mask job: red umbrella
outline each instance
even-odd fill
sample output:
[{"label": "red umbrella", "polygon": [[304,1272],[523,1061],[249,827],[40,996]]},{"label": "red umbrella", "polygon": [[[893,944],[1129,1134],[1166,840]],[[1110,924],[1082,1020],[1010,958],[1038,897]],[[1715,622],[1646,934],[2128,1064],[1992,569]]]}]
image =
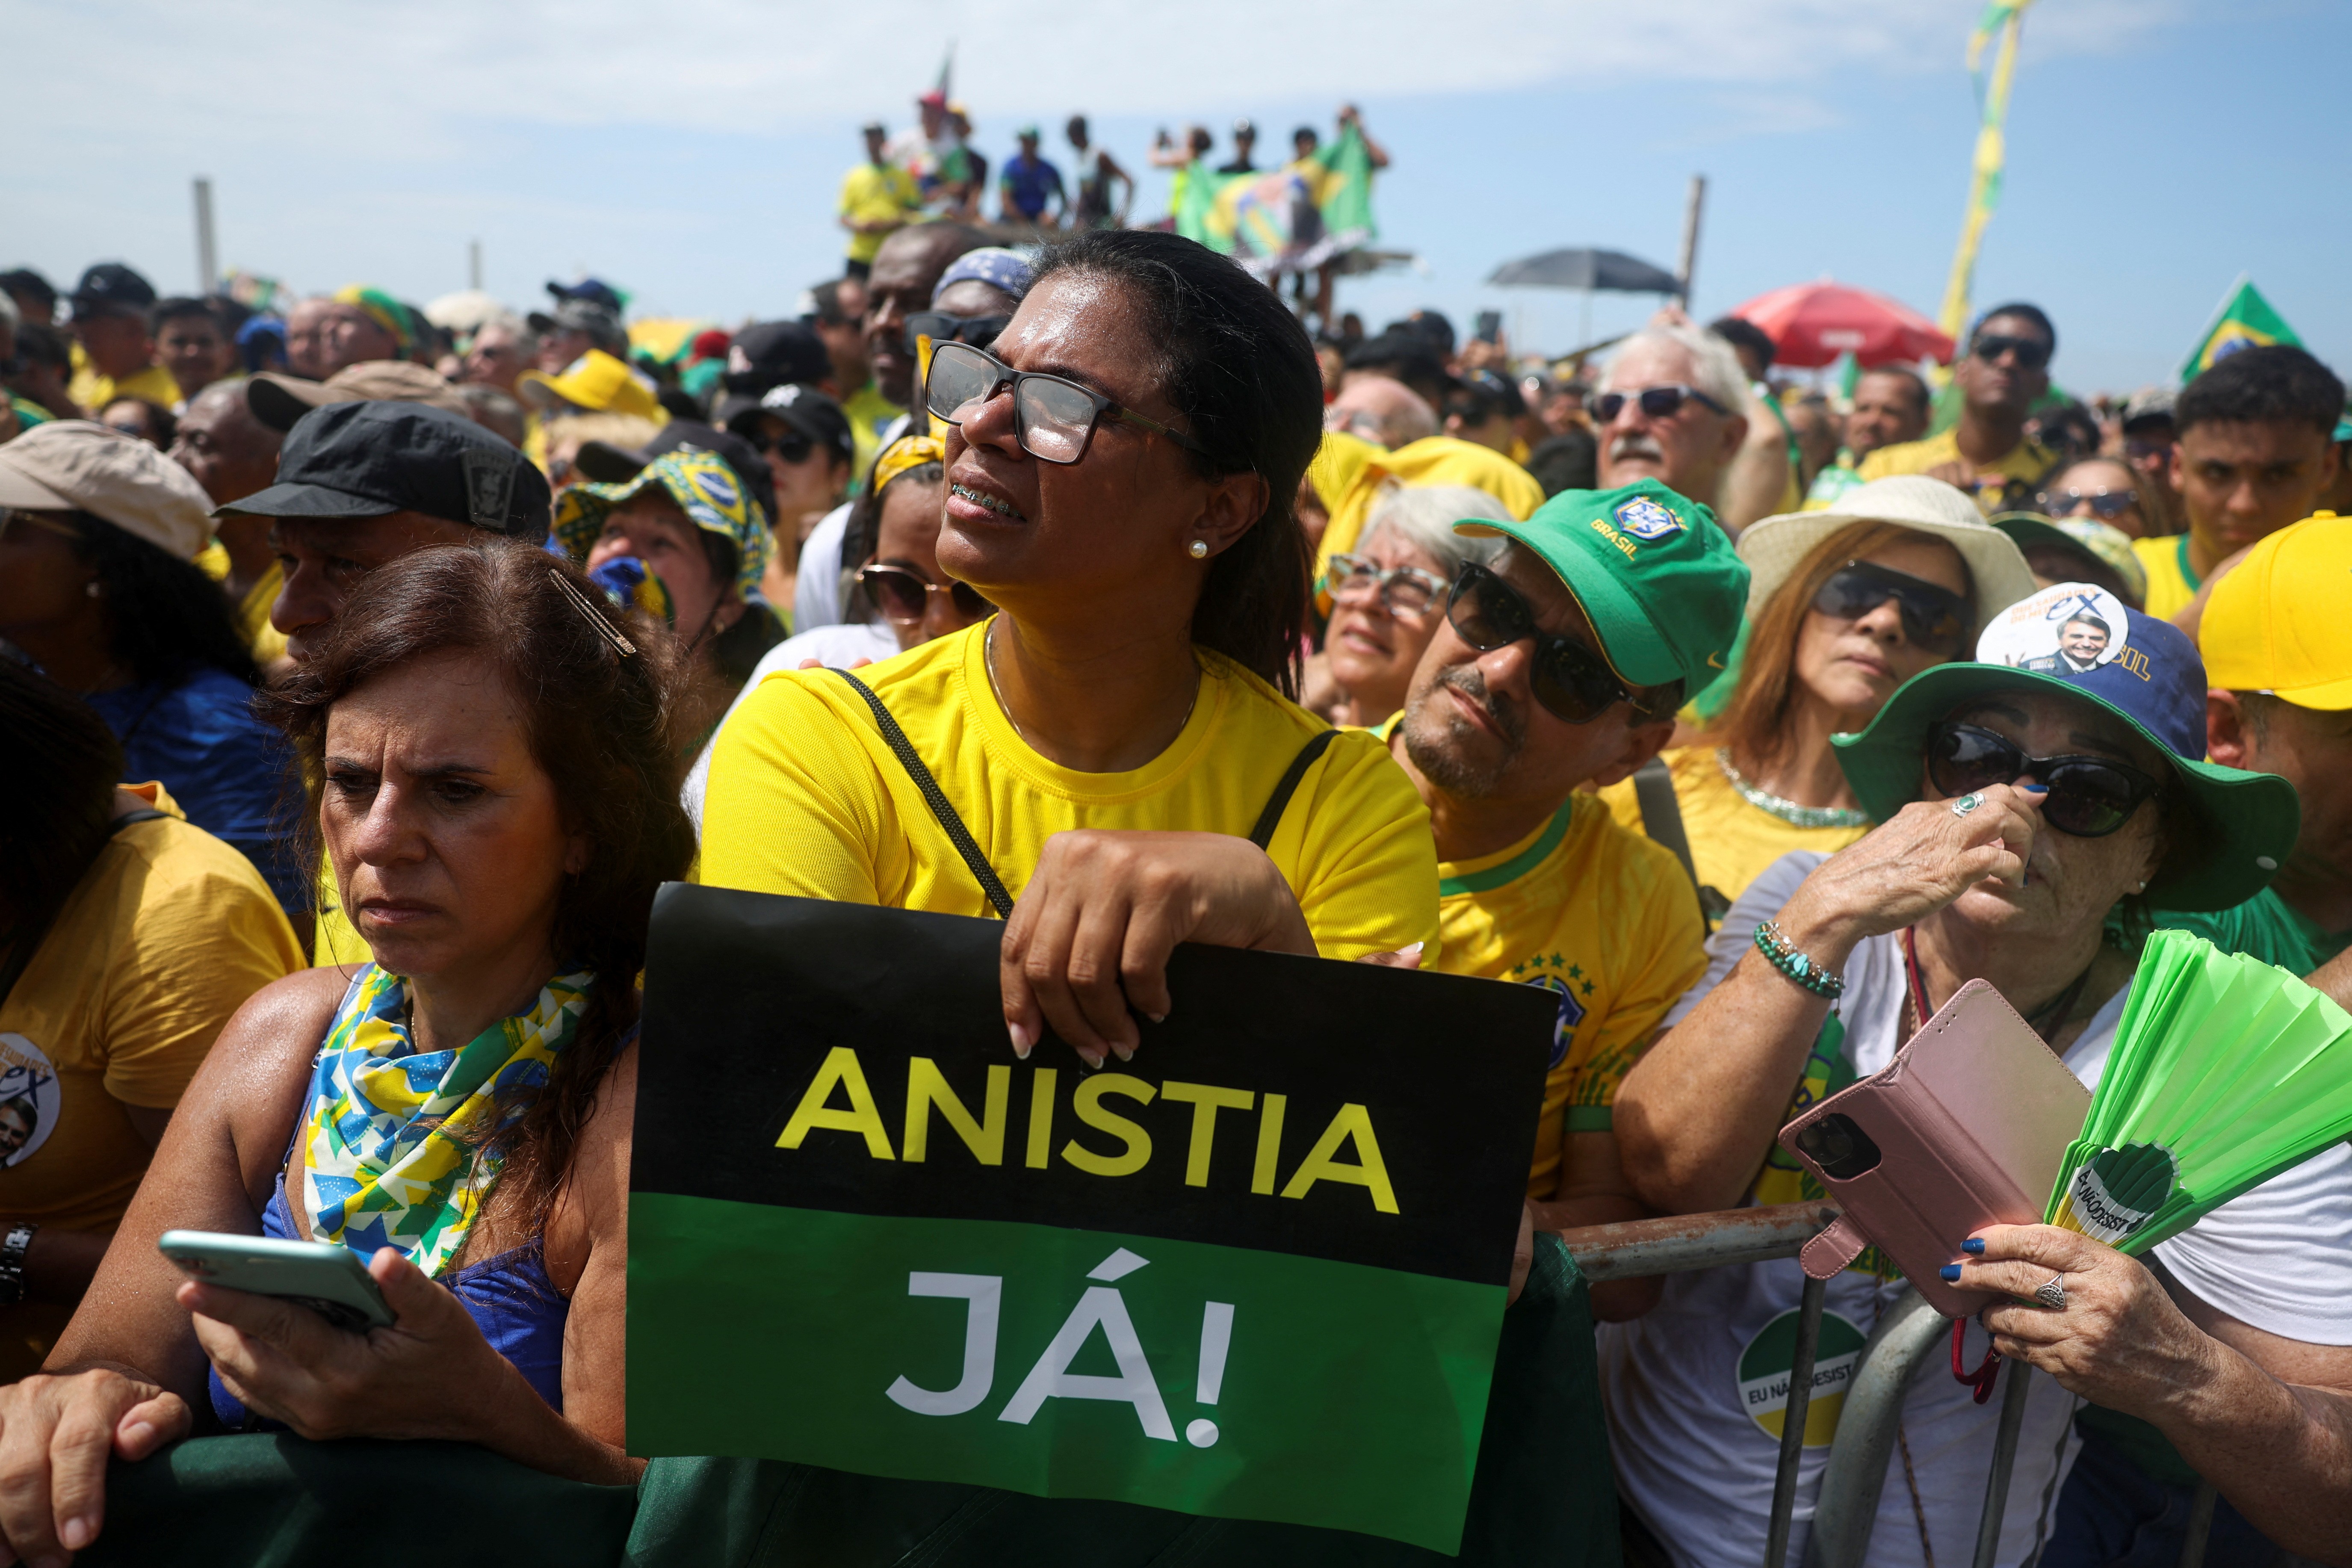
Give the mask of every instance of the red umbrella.
[{"label": "red umbrella", "polygon": [[1864,367],[1932,358],[1939,363],[1950,363],[1956,344],[1927,318],[1896,300],[1856,288],[1825,281],[1784,287],[1758,297],[1731,312],[1762,329],[1776,343],[1775,364],[1803,368],[1825,367],[1848,352]]}]

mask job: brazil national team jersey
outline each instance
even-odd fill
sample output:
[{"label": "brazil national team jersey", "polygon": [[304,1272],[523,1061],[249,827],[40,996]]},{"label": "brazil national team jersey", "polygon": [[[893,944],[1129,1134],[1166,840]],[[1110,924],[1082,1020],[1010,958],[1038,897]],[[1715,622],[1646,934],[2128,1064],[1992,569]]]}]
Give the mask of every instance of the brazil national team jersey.
[{"label": "brazil national team jersey", "polygon": [[1559,1013],[1528,1194],[1539,1201],[1556,1195],[1568,1133],[1608,1131],[1615,1091],[1667,1012],[1706,967],[1704,927],[1692,885],[1670,852],[1615,825],[1605,804],[1580,793],[1527,839],[1496,855],[1440,866],[1440,971],[1544,986],[1558,995]]}]

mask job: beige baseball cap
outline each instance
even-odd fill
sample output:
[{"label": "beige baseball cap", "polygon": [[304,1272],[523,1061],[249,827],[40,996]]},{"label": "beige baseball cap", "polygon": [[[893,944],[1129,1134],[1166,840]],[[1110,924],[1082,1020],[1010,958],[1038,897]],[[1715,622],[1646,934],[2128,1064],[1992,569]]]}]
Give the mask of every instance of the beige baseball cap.
[{"label": "beige baseball cap", "polygon": [[209,499],[194,479],[167,456],[143,441],[92,421],[58,420],[37,426],[0,447],[0,507],[85,511],[182,560],[193,560],[205,546],[211,535]]},{"label": "beige baseball cap", "polygon": [[255,374],[247,380],[247,401],[257,420],[283,433],[314,408],[338,403],[362,401],[401,401],[420,403],[467,418],[469,411],[451,384],[426,366],[398,361],[370,361],[346,366],[321,383],[271,371]]}]

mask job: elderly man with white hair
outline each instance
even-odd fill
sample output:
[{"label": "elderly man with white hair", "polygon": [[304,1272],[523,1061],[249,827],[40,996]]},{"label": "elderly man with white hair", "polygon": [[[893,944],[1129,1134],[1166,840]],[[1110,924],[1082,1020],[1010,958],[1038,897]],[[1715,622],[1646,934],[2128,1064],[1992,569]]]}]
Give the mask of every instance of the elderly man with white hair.
[{"label": "elderly man with white hair", "polygon": [[[1748,433],[1747,379],[1731,346],[1722,339],[1684,321],[1662,318],[1627,338],[1611,362],[1600,389],[1590,403],[1599,440],[1599,484],[1605,490],[1653,478],[1689,500],[1717,508],[1730,468]],[[1748,519],[1723,516],[1717,518],[1733,535]]]}]

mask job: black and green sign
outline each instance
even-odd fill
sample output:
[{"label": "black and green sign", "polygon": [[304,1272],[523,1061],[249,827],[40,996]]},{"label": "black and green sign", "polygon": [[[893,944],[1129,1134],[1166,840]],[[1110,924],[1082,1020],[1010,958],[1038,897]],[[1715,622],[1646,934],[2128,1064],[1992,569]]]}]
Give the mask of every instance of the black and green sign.
[{"label": "black and green sign", "polygon": [[1470,1489],[1553,1021],[1549,997],[1523,986],[1278,955],[1188,946],[1171,963],[1172,1009],[1131,1062],[1093,1073],[1054,1040],[1017,1062],[1001,1022],[997,922],[674,885],[657,900],[647,966],[630,1217],[627,1443],[633,1455],[758,1455],[848,1470],[1354,1530],[1454,1552]]}]

